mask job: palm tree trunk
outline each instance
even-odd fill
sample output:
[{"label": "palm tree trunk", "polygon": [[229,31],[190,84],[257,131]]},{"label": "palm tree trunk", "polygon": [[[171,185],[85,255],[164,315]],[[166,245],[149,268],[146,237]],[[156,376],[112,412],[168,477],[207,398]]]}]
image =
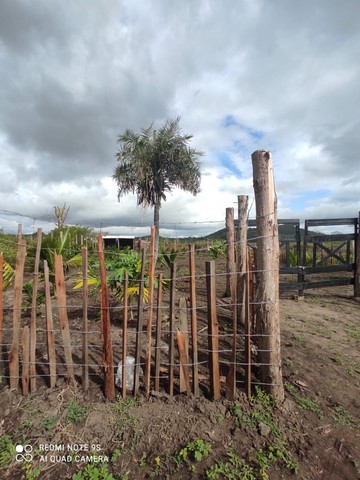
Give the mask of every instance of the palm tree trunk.
[{"label": "palm tree trunk", "polygon": [[159,202],[155,204],[154,209],[154,216],[155,236],[155,260],[154,258],[155,266],[157,261],[159,248],[159,216],[160,204]]}]

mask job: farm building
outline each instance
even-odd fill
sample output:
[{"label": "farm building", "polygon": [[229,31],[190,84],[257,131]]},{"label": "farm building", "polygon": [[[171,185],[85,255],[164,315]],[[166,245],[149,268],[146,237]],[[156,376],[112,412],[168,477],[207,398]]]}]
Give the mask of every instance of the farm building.
[{"label": "farm building", "polygon": [[104,245],[104,249],[115,246],[120,249],[121,248],[129,247],[134,248],[135,240],[135,236],[123,235],[104,235],[103,238]]}]

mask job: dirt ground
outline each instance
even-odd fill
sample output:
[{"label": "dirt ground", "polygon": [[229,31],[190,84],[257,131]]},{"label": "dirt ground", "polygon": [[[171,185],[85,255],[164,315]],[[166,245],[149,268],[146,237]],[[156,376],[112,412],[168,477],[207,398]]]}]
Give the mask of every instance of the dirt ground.
[{"label": "dirt ground", "polygon": [[[64,370],[60,372],[55,389],[50,389],[47,383],[45,339],[40,321],[38,331],[38,355],[42,354],[43,366],[40,357],[38,391],[25,398],[20,391],[10,391],[6,377],[6,343],[11,338],[4,331],[3,361],[1,366],[0,405],[0,478],[5,479],[138,479],[152,478],[167,479],[250,479],[350,480],[360,478],[360,302],[354,298],[352,286],[307,291],[303,300],[284,294],[280,301],[281,311],[283,374],[286,398],[284,404],[276,405],[260,391],[255,391],[250,402],[240,388],[235,402],[222,399],[216,402],[208,398],[205,383],[200,397],[177,394],[171,399],[164,390],[148,399],[142,394],[122,400],[119,395],[115,402],[105,402],[101,386],[103,375],[100,366],[101,351],[99,311],[96,307],[90,316],[91,333],[90,338],[90,390],[83,395],[80,383],[76,386],[67,384]],[[81,310],[80,299],[74,296],[70,317],[75,362],[80,363],[79,351],[81,340]],[[113,321],[113,337],[116,363],[120,358],[120,329],[115,310]],[[205,302],[204,289],[199,288],[199,303]],[[178,296],[185,294],[185,285],[179,285]],[[130,321],[129,329],[135,328],[135,321]],[[81,367],[76,370],[77,380],[81,374]],[[227,323],[225,314],[219,321]]]}]

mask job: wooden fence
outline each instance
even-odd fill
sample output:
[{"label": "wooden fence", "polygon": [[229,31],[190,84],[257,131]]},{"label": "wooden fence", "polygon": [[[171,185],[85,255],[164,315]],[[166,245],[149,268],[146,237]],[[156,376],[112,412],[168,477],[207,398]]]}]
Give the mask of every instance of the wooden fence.
[{"label": "wooden fence", "polygon": [[[359,239],[360,233],[360,212],[358,217],[348,218],[320,219],[309,219],[304,221],[304,230],[301,231],[299,219],[278,219],[279,233],[279,241],[282,252],[279,269],[280,275],[291,275],[296,276],[296,281],[285,281],[280,277],[280,291],[293,290],[298,291],[298,295],[303,295],[305,290],[329,287],[354,285],[354,296],[360,296],[359,280],[360,274],[360,244]],[[336,229],[340,226],[352,229],[352,233],[320,233],[316,231],[316,227]],[[254,247],[257,241],[256,234],[248,237],[248,244]],[[256,220],[248,220],[249,229],[256,229]],[[281,233],[281,226],[287,226],[286,233]]]},{"label": "wooden fence", "polygon": [[[225,273],[216,273],[215,261],[207,261],[199,274],[194,245],[189,245],[187,265],[189,272],[177,278],[177,265],[173,264],[168,279],[165,272],[155,274],[153,262],[152,239],[149,252],[141,251],[142,267],[139,282],[138,303],[130,305],[128,296],[129,276],[124,276],[122,300],[110,298],[107,285],[102,237],[98,237],[98,255],[100,267],[101,289],[95,298],[89,295],[88,278],[88,253],[86,247],[82,247],[82,270],[83,288],[74,301],[72,288],[65,277],[62,255],[55,255],[55,279],[54,290],[49,278],[49,267],[46,261],[40,267],[44,274],[39,279],[39,255],[36,255],[33,276],[36,280],[31,305],[25,307],[23,298],[24,268],[27,247],[24,239],[18,241],[14,288],[9,290],[5,298],[0,287],[0,317],[2,380],[13,390],[20,388],[25,396],[44,386],[54,388],[60,377],[72,384],[81,384],[84,392],[101,380],[106,398],[112,400],[115,396],[115,371],[122,360],[122,379],[126,379],[129,355],[135,359],[134,382],[130,391],[122,381],[121,396],[142,392],[146,395],[204,394],[216,399],[223,395],[233,399],[237,389],[257,381],[251,370],[251,351],[245,349],[246,338],[244,330],[238,328],[233,319],[238,307],[236,298],[222,300]],[[38,302],[38,292],[44,295],[45,305]],[[198,287],[207,292],[199,298]],[[129,319],[129,314],[135,310],[134,320]],[[148,300],[144,302],[144,289]],[[253,302],[248,295],[246,302]],[[0,271],[3,260],[0,255]],[[41,230],[39,236],[41,249]]]}]

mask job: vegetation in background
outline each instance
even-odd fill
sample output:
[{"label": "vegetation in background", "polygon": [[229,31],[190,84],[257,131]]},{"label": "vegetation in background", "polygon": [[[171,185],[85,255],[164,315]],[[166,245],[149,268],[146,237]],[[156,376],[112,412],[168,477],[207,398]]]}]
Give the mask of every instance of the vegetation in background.
[{"label": "vegetation in background", "polygon": [[129,193],[137,194],[137,204],[146,207],[154,207],[154,222],[156,233],[155,255],[157,259],[159,238],[159,221],[161,203],[166,200],[166,194],[171,192],[176,187],[196,195],[200,190],[201,173],[198,159],[203,153],[188,145],[193,136],[181,133],[180,118],[172,120],[167,120],[161,128],[157,130],[152,125],[138,133],[128,129],[118,137],[119,150],[116,155],[118,163],[113,175],[118,187],[118,199]]}]

